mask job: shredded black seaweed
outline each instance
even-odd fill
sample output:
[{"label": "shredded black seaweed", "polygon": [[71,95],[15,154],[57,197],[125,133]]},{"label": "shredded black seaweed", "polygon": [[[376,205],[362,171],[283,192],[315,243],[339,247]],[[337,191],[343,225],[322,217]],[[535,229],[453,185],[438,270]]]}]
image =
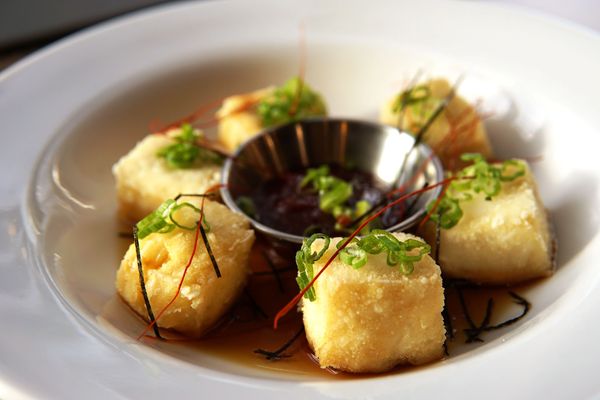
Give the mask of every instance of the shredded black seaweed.
[{"label": "shredded black seaweed", "polygon": [[199,220],[198,224],[202,238],[203,241],[212,264],[217,278],[219,278],[222,276],[217,262],[210,246],[206,232],[203,226]]},{"label": "shredded black seaweed", "polygon": [[181,193],[174,197],[174,199],[172,200],[176,201],[183,197],[197,197],[206,198],[215,197],[216,193],[195,194],[193,193],[191,194]]},{"label": "shredded black seaweed", "polygon": [[485,313],[482,321],[480,324],[476,324],[471,316],[463,291],[463,286],[459,284],[454,286],[458,295],[461,308],[469,327],[463,330],[466,336],[466,343],[479,342],[483,342],[481,335],[482,333],[500,329],[513,324],[525,317],[531,308],[531,303],[523,297],[514,292],[509,290],[508,293],[513,299],[514,303],[523,307],[521,313],[514,317],[494,325],[490,325],[494,307],[494,301],[492,297],[488,299]]},{"label": "shredded black seaweed", "polygon": [[258,316],[262,317],[264,319],[268,319],[268,315],[259,305],[251,294],[249,290],[245,287],[244,292],[245,294],[249,300],[251,307],[255,317]]},{"label": "shredded black seaweed", "polygon": [[147,311],[149,320],[152,325],[154,333],[157,338],[162,339],[155,318],[149,299],[145,285],[140,247],[138,238],[137,233],[137,228],[135,225],[133,228],[133,237],[135,246],[137,263],[141,290]]},{"label": "shredded black seaweed", "polygon": [[262,349],[258,349],[254,350],[254,353],[264,356],[267,360],[272,361],[276,361],[285,358],[292,357],[288,354],[282,354],[304,333],[305,329],[303,325],[296,333],[295,333],[291,339],[290,339],[279,348],[274,351],[271,351]]},{"label": "shredded black seaweed", "polygon": [[274,262],[273,261],[269,256],[267,252],[263,250],[262,253],[263,257],[267,263],[275,279],[280,292],[285,294],[285,291],[281,277],[279,273],[279,271],[275,266]]}]

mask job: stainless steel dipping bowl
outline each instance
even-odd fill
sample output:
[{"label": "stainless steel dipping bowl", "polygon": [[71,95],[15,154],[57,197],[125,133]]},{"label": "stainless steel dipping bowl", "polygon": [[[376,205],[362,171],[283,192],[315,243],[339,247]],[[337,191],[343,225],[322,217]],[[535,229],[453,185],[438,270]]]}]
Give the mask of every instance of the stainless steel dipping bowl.
[{"label": "stainless steel dipping bowl", "polygon": [[[397,187],[407,184],[406,193],[422,188],[426,182],[431,185],[443,180],[443,169],[440,162],[429,147],[424,144],[419,144],[410,152],[415,140],[413,136],[394,127],[357,120],[319,118],[306,120],[266,130],[244,143],[231,158],[227,159],[223,167],[221,195],[226,205],[236,212],[243,213],[235,201],[241,196],[248,196],[266,181],[282,175],[287,171],[319,166],[325,164],[337,164],[370,173],[386,184]],[[424,216],[426,205],[440,193],[442,187],[438,187],[413,198],[417,202],[405,219],[386,230],[393,231],[403,231],[413,226]],[[295,243],[302,243],[303,237],[271,228],[249,217],[255,229],[273,238]],[[399,177],[405,158],[406,162],[402,176]],[[418,173],[417,179],[412,179],[413,175]]]}]

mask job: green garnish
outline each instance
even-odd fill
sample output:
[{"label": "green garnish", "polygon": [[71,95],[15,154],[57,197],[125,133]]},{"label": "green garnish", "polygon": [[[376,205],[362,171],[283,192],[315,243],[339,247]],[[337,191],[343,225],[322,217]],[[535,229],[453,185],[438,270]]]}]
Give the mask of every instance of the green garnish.
[{"label": "green garnish", "polygon": [[[175,200],[169,199],[164,202],[153,212],[148,215],[136,224],[137,230],[137,235],[140,240],[153,233],[167,233],[172,231],[176,228],[188,230],[192,230],[196,229],[196,225],[190,226],[185,225],[177,221],[174,214],[181,209],[188,208],[199,214],[203,213],[199,208],[188,202],[178,203]],[[210,226],[206,220],[206,218],[203,218],[203,227],[206,232],[210,232]]]},{"label": "green garnish", "polygon": [[195,129],[189,124],[186,123],[181,126],[179,135],[172,137],[176,142],[161,149],[157,152],[157,156],[163,158],[171,168],[178,169],[184,169],[193,167],[202,164],[209,164],[207,163],[220,164],[223,158],[218,154],[208,149],[201,147],[197,144],[197,140],[201,137],[201,132]]},{"label": "green garnish", "polygon": [[413,105],[418,103],[422,103],[430,99],[431,91],[429,87],[424,85],[419,85],[405,91],[398,95],[392,107],[392,111],[395,113],[402,111],[405,107]]},{"label": "green garnish", "polygon": [[313,189],[319,193],[319,206],[322,211],[336,215],[343,213],[341,208],[352,195],[353,191],[350,184],[339,178],[330,175],[330,169],[326,164],[320,167],[308,169],[306,175],[300,183],[300,188],[312,183]]},{"label": "green garnish", "polygon": [[[376,229],[361,238],[355,238],[349,244],[345,238],[337,242],[337,248],[341,249],[338,256],[343,263],[355,269],[359,269],[367,263],[369,254],[374,255],[382,253],[387,253],[387,264],[391,267],[398,266],[401,272],[406,275],[411,274],[414,269],[414,263],[420,261],[422,257],[430,252],[430,246],[422,241],[414,239],[399,240],[396,236],[384,230]],[[314,263],[321,258],[329,246],[330,238],[322,234],[316,234],[304,240],[301,248],[296,254],[296,261],[298,268],[297,282],[301,290],[308,286],[314,277]],[[325,243],[319,252],[311,253],[311,245],[317,239],[324,239]],[[314,288],[310,287],[303,296],[312,302],[316,299]],[[419,250],[414,254],[408,254],[415,251]]]},{"label": "green garnish", "polygon": [[456,225],[463,215],[462,210],[457,199],[444,195],[437,205],[436,212],[432,214],[436,201],[431,201],[427,206],[427,211],[431,216],[430,218],[435,222],[439,222],[441,228],[445,229],[449,229]]},{"label": "green garnish", "polygon": [[[362,215],[371,208],[371,204],[366,200],[358,200],[352,208],[348,202],[353,193],[353,189],[351,184],[337,177],[330,175],[330,169],[328,165],[323,165],[317,168],[311,168],[307,170],[306,174],[300,183],[301,188],[311,184],[313,189],[319,193],[319,208],[324,212],[332,214],[337,221],[335,229],[342,232],[346,227],[344,222],[339,222],[346,220],[350,221]],[[377,224],[378,220],[365,229],[365,231]]]},{"label": "green garnish", "polygon": [[436,111],[445,100],[432,95],[431,88],[427,85],[418,85],[399,94],[396,98],[392,106],[392,112],[398,114],[402,113],[406,110],[410,110],[411,117],[411,126],[405,127],[410,131],[416,133],[425,126],[430,119],[435,119],[434,115]]},{"label": "green garnish", "polygon": [[[311,235],[308,239],[304,239],[300,250],[296,254],[295,259],[298,270],[298,275],[296,280],[301,290],[305,288],[311,282],[314,277],[314,271],[313,267],[314,263],[322,257],[329,246],[330,242],[330,238],[323,234],[318,233]],[[324,243],[323,246],[319,252],[311,252],[311,244],[318,239],[323,239]],[[317,298],[313,287],[310,287],[303,296],[312,302]]]},{"label": "green garnish", "polygon": [[[498,166],[487,162],[481,154],[473,153],[466,153],[461,156],[461,161],[470,161],[474,163],[466,167],[456,174],[456,180],[450,183],[444,195],[439,201],[433,200],[428,204],[427,209],[431,219],[435,222],[439,222],[441,228],[449,229],[456,225],[462,217],[463,213],[459,202],[471,200],[477,194],[483,194],[488,201],[500,193],[502,182],[509,182],[525,175],[525,165],[519,160],[507,160]],[[432,212],[435,206],[436,211]]]},{"label": "green garnish", "polygon": [[[368,234],[359,239],[356,239],[346,247],[340,251],[340,257],[341,261],[355,268],[359,268],[365,265],[367,261],[367,254],[378,254],[383,252],[387,253],[387,265],[392,266],[399,265],[400,271],[407,275],[413,272],[414,268],[414,262],[420,261],[423,255],[430,253],[430,246],[423,242],[415,239],[408,239],[404,241],[400,241],[396,236],[387,231],[379,229],[374,229]],[[407,254],[415,249],[419,249],[418,254],[412,255]]]},{"label": "green garnish", "polygon": [[320,95],[314,91],[299,77],[294,77],[285,82],[284,85],[275,89],[274,93],[260,101],[257,107],[257,111],[261,119],[263,126],[267,127],[300,120],[307,117],[316,116],[322,116],[326,115],[326,107]]}]

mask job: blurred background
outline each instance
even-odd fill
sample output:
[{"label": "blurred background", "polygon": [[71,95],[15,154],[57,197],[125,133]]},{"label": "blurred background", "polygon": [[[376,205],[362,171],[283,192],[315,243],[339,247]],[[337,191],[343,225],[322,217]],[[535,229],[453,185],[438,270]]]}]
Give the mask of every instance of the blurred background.
[{"label": "blurred background", "polygon": [[[33,51],[78,30],[102,21],[137,10],[171,2],[167,0],[0,0],[0,70]],[[600,0],[455,0],[453,1],[492,2],[511,5],[554,16],[590,29],[600,34]]]}]

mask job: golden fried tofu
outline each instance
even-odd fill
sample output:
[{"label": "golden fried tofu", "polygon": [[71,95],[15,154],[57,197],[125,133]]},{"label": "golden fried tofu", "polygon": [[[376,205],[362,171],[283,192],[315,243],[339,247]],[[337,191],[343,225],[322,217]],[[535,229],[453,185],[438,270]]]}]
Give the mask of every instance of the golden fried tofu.
[{"label": "golden fried tofu", "polygon": [[217,111],[216,115],[219,121],[218,132],[218,139],[228,150],[235,151],[240,144],[252,137],[263,129],[261,120],[254,107],[261,99],[273,93],[276,87],[268,87],[253,92],[231,96],[224,100],[221,108]]},{"label": "golden fried tofu", "polygon": [[160,206],[164,201],[181,193],[203,193],[209,188],[219,183],[221,166],[214,163],[208,163],[190,168],[180,169],[170,167],[165,160],[157,155],[160,150],[174,143],[173,136],[178,135],[181,129],[173,129],[164,134],[150,134],[142,140],[126,155],[121,158],[113,167],[113,174],[116,180],[119,214],[123,220],[137,222]]},{"label": "golden fried tofu", "polygon": [[[434,121],[423,136],[423,141],[430,146],[448,170],[456,170],[461,168],[465,165],[460,159],[460,155],[464,153],[481,153],[487,160],[493,156],[491,147],[483,124],[474,107],[456,94],[443,111]],[[383,105],[380,114],[380,122],[398,127],[415,135],[420,130],[452,88],[446,79],[433,79],[391,99]],[[404,111],[400,111],[400,97],[405,94]]]},{"label": "golden fried tofu", "polygon": [[[510,284],[550,275],[554,269],[554,253],[553,240],[547,214],[540,198],[534,178],[526,162],[522,161],[525,168],[525,175],[510,182],[503,182],[499,194],[487,201],[481,193],[472,199],[460,203],[464,215],[455,226],[449,229],[441,229],[439,263],[444,275],[449,277],[467,279],[478,283],[495,284]],[[435,245],[435,228],[433,222],[428,222],[421,233],[434,248]]]},{"label": "golden fried tofu", "polygon": [[[302,309],[305,328],[308,341],[323,368],[330,367],[340,370],[357,373],[383,372],[401,364],[419,365],[441,358],[444,353],[445,329],[441,313],[444,306],[444,297],[440,269],[427,254],[415,264],[413,273],[405,275],[396,267],[388,267],[385,254],[368,255],[367,264],[357,270],[343,263],[337,258],[318,279],[314,286],[317,299],[312,302],[303,298]],[[334,252],[338,239],[332,239],[328,251],[314,266],[316,274]],[[322,248],[323,240],[316,240],[311,247],[316,251]],[[403,233],[395,233],[396,237],[402,240],[416,237]]]},{"label": "golden fried tofu", "polygon": [[[219,203],[207,200],[205,204],[205,218],[209,225],[208,240],[222,275],[217,277],[202,239],[198,238],[198,246],[184,280],[182,288],[175,301],[158,320],[158,327],[172,329],[192,337],[198,337],[202,335],[215,324],[234,302],[244,287],[250,270],[248,264],[249,255],[254,239],[254,232],[250,228],[246,218],[231,211]],[[153,233],[140,240],[140,246],[146,290],[155,316],[168,304],[175,295],[185,267],[193,251],[195,231],[177,228],[167,233]],[[148,320],[147,313],[141,290],[135,248],[133,243],[127,251],[117,272],[116,285],[119,294],[138,314]],[[186,213],[189,215],[178,216],[178,222],[190,226],[194,225],[198,217],[196,213]]]}]

